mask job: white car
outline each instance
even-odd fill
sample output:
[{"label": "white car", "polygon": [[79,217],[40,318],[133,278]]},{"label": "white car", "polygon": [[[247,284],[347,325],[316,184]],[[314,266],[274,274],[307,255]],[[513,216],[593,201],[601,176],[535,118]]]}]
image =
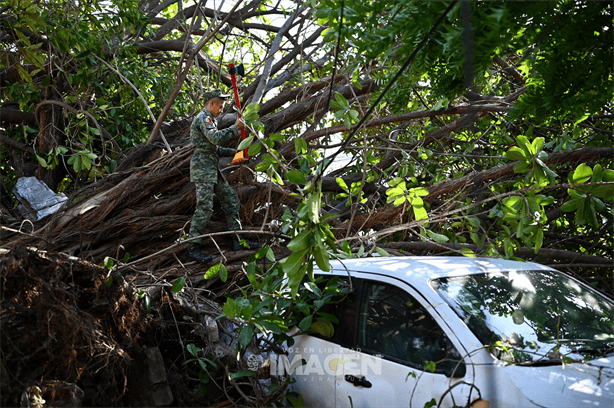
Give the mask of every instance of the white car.
[{"label": "white car", "polygon": [[331,262],[331,272],[316,271],[316,276],[352,278],[353,292],[348,299],[327,309],[339,319],[332,337],[301,334],[290,348],[286,366],[291,366],[296,382],[291,389],[301,394],[306,406],[317,407],[485,407],[614,407],[614,301],[568,275],[543,265],[497,259],[460,257],[374,257]]}]

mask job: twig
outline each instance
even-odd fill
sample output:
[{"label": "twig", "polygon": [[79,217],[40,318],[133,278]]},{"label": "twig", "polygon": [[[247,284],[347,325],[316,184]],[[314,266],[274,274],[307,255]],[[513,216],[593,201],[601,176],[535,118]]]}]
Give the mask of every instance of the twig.
[{"label": "twig", "polygon": [[[198,239],[206,238],[216,236],[226,235],[237,234],[237,231],[227,231],[223,232],[220,232],[202,235],[183,240],[174,244],[155,253],[121,266],[117,270],[118,272],[149,259],[159,256],[161,254],[166,252],[179,246]],[[259,234],[270,235],[277,235],[277,233],[273,232],[266,231],[248,230],[241,230],[244,232]],[[289,236],[282,234],[279,235],[286,239],[292,239]]]},{"label": "twig", "polygon": [[269,212],[271,205],[271,197],[272,187],[272,183],[269,183],[268,194],[268,199],[267,206],[264,218],[260,231],[263,231],[267,221]]},{"label": "twig", "polygon": [[221,250],[216,241],[211,237],[210,236],[211,240],[216,247],[220,254],[224,260],[224,263],[227,263],[228,261],[224,254]]}]

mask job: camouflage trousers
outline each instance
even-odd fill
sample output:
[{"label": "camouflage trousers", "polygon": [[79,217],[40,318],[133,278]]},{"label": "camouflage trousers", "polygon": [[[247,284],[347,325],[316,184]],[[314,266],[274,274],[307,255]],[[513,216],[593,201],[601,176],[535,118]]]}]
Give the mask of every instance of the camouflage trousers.
[{"label": "camouflage trousers", "polygon": [[[222,208],[225,213],[229,231],[237,231],[241,229],[239,216],[240,202],[237,195],[227,182],[223,178],[218,175],[218,179],[216,183],[195,183],[196,189],[196,208],[191,223],[189,233],[189,237],[194,237],[202,234],[213,213],[213,197],[214,193],[218,196]],[[201,239],[190,242],[193,244],[198,244],[203,243]]]}]

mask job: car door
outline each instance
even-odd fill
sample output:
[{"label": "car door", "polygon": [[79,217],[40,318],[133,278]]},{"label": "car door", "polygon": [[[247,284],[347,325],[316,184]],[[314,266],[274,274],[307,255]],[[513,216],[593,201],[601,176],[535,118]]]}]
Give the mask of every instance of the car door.
[{"label": "car door", "polygon": [[471,387],[464,385],[463,378],[467,376],[467,367],[464,363],[457,339],[451,340],[446,325],[428,303],[410,287],[402,282],[383,277],[383,281],[356,279],[355,284],[359,288],[360,300],[355,304],[343,305],[347,309],[341,313],[338,342],[348,347],[338,355],[338,370],[335,377],[336,407],[423,407],[433,399],[442,407],[463,406],[470,398]]}]

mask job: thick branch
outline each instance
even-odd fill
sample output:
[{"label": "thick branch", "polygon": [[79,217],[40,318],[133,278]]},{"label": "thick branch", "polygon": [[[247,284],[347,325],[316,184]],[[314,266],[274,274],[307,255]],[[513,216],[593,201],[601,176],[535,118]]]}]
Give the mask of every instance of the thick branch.
[{"label": "thick branch", "polygon": [[[462,106],[457,106],[444,109],[434,110],[424,110],[396,115],[391,115],[372,119],[366,122],[363,126],[368,127],[375,127],[396,122],[403,122],[423,118],[430,118],[449,115],[460,114],[474,114],[486,112],[505,112],[511,110],[513,107],[502,105],[466,105]],[[329,135],[346,131],[351,131],[356,128],[356,124],[349,129],[344,125],[338,125],[327,128],[314,131],[306,134],[302,137],[307,141],[326,135]]]},{"label": "thick branch", "polygon": [[21,142],[15,140],[7,136],[3,133],[0,133],[0,142],[26,152],[31,153],[35,153],[33,148]]},{"label": "thick branch", "polygon": [[0,110],[0,121],[11,123],[21,123],[25,122],[29,124],[36,125],[36,119],[34,113],[29,112],[25,112],[18,109],[2,107]]},{"label": "thick branch", "polygon": [[[290,124],[304,119],[316,111],[323,108],[327,102],[326,95],[318,95],[299,103],[294,104],[289,107],[267,117],[262,120],[265,126],[265,134],[275,133],[289,126]],[[350,99],[354,97],[370,93],[378,89],[374,80],[370,79],[366,79],[360,83],[361,89],[356,88],[354,85],[345,85],[335,90],[342,94],[346,99]]]},{"label": "thick branch", "polygon": [[[308,95],[319,91],[330,84],[330,77],[319,81],[310,83],[285,92],[283,92],[271,100],[262,105],[258,113],[262,117],[286,103],[296,98],[301,94]],[[336,76],[334,81],[335,83],[343,79],[344,75],[340,74]]]},{"label": "thick branch", "polygon": [[[271,68],[269,75],[273,75],[283,68],[286,65],[318,39],[326,27],[325,25],[317,30],[301,44],[301,46],[296,48],[285,56],[277,63]],[[260,76],[258,76],[251,84],[244,89],[243,94],[243,102],[242,106],[244,106],[245,102],[253,95],[260,81]]]},{"label": "thick branch", "polygon": [[[428,188],[429,194],[423,199],[428,202],[432,202],[438,196],[455,192],[469,185],[482,181],[495,180],[511,176],[515,174],[513,168],[516,162],[500,165],[494,168],[475,173],[470,174],[459,179],[440,183],[434,186]],[[551,166],[555,164],[566,162],[583,162],[606,158],[611,158],[614,153],[614,147],[606,147],[602,148],[593,148],[581,149],[570,151],[562,151],[551,154],[545,161],[546,165]]]},{"label": "thick branch", "polygon": [[[568,260],[580,263],[604,265],[612,265],[612,259],[595,256],[569,251],[550,248],[541,248],[536,254],[534,250],[529,248],[521,248],[515,251],[515,255],[525,258],[531,258],[536,256],[556,260]],[[439,252],[453,250],[459,251],[464,248],[470,249],[476,252],[479,250],[477,246],[472,244],[450,243],[420,242],[395,242],[391,243],[386,243],[378,244],[379,247],[386,248],[421,251],[435,251]],[[497,249],[501,254],[505,253],[502,247]]]}]

